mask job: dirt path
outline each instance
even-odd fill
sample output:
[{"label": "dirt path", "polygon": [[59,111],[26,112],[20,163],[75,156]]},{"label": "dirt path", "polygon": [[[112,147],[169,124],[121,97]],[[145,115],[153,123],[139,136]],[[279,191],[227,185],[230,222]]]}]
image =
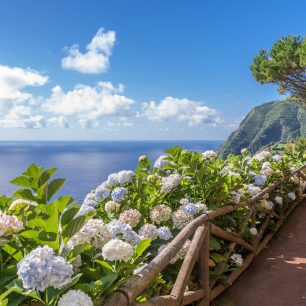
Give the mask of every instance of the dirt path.
[{"label": "dirt path", "polygon": [[215,306],[299,306],[301,305],[306,306],[306,201],[298,206],[288,218],[285,223],[279,231],[272,239],[268,246],[254,261],[251,265],[240,277],[233,286],[229,288],[216,300],[211,304]]}]

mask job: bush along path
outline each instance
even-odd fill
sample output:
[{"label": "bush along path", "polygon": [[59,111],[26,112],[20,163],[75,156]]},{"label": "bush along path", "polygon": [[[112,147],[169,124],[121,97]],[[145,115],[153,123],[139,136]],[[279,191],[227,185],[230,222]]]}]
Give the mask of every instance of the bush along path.
[{"label": "bush along path", "polygon": [[251,156],[246,149],[238,156],[230,156],[225,160],[219,159],[214,151],[207,151],[203,153],[189,152],[179,147],[169,149],[151,165],[147,156],[141,156],[135,171],[125,170],[112,174],[94,190],[89,193],[80,205],[69,196],[55,198],[66,180],[59,178],[52,179],[56,169],[45,169],[32,165],[20,176],[11,182],[20,187],[11,197],[1,196],[0,201],[0,264],[0,305],[41,305],[56,306],[127,305],[136,302],[145,305],[176,305],[187,304],[197,301],[202,305],[208,305],[210,300],[223,291],[250,263],[302,198],[305,190],[304,165],[306,161],[305,140],[301,139],[286,148],[282,155],[264,151]]}]

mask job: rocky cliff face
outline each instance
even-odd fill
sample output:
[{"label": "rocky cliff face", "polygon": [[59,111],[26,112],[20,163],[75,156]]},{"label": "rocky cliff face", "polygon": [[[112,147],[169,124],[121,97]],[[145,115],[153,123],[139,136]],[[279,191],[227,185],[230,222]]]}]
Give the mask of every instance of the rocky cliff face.
[{"label": "rocky cliff face", "polygon": [[238,129],[232,133],[224,144],[218,148],[218,152],[222,158],[230,154],[240,154],[240,150],[243,148],[247,148],[253,153],[264,147],[276,142],[287,142],[301,136],[306,138],[306,109],[297,104],[286,101],[274,101],[254,108],[241,123]]}]

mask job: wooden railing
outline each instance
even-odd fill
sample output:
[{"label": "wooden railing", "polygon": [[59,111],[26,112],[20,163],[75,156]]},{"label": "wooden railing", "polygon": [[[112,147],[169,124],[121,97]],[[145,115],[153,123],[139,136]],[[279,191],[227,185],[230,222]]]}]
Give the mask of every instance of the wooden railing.
[{"label": "wooden railing", "polygon": [[[306,181],[306,176],[303,171],[306,169],[306,164],[295,172],[272,184],[253,197],[236,205],[231,205],[220,208],[214,211],[209,211],[201,215],[189,223],[139,274],[131,276],[128,281],[115,292],[105,301],[104,306],[126,306],[130,305],[141,306],[170,306],[187,305],[195,302],[199,305],[204,306],[209,306],[210,302],[220,294],[238,278],[240,274],[244,271],[267,244],[274,234],[280,227],[284,221],[299,203],[306,199],[306,195],[302,192],[286,211],[281,213],[275,211],[275,206],[270,210],[257,205],[256,202],[261,199],[268,193],[280,186],[294,175],[298,176],[300,180]],[[248,255],[244,258],[242,266],[234,272],[227,275],[227,285],[223,284],[216,284],[216,279],[210,279],[209,252],[209,247],[210,235],[220,238],[228,242],[227,252],[223,253],[224,261],[220,264],[215,272],[219,275],[223,274],[233,252],[236,246],[239,245],[248,251]],[[191,244],[182,264],[171,292],[169,295],[155,297],[145,302],[135,303],[135,299],[139,296],[170,263],[190,237],[192,237]],[[247,208],[240,230],[234,233],[228,232],[211,222],[218,217],[223,216],[241,208]],[[259,227],[256,235],[251,242],[246,241],[242,238],[242,234],[246,226],[251,223],[252,227],[256,226],[255,221],[258,213],[264,216]],[[198,289],[193,291],[186,290],[188,282],[196,264],[197,262],[197,277]],[[272,217],[275,221],[274,231],[266,233],[267,228]]]}]

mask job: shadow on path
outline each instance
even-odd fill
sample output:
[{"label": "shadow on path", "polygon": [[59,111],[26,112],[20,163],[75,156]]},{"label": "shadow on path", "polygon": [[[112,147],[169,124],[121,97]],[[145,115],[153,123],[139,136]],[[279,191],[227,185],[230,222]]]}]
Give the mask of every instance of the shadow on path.
[{"label": "shadow on path", "polygon": [[306,306],[306,201],[297,207],[287,219],[277,234],[274,236],[269,244],[232,286],[226,290],[223,294],[212,303],[213,306],[299,306],[301,305]]}]

